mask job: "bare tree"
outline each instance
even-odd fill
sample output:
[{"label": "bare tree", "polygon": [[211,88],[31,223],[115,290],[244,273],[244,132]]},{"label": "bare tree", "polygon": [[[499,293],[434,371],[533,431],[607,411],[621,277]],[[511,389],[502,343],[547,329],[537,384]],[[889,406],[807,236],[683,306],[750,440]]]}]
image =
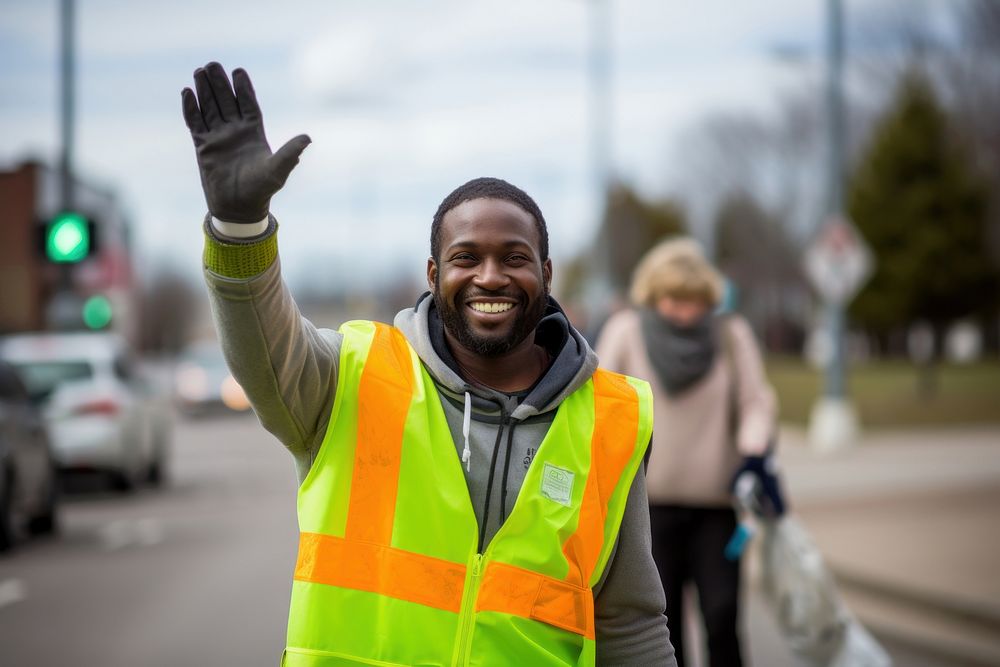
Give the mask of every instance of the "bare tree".
[{"label": "bare tree", "polygon": [[196,290],[180,273],[170,268],[161,268],[153,273],[152,279],[144,285],[140,292],[139,303],[140,322],[139,331],[139,348],[145,352],[174,354],[181,350],[188,341],[201,311],[206,305],[200,290]]}]

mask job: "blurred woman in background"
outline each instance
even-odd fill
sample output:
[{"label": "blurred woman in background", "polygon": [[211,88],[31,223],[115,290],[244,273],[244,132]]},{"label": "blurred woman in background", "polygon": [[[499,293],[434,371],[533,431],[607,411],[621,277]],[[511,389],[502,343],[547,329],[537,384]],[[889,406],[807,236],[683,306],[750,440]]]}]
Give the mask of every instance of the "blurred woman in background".
[{"label": "blurred woman in background", "polygon": [[668,624],[679,665],[684,666],[682,590],[690,581],[697,591],[707,639],[709,662],[714,667],[738,667],[742,664],[738,628],[740,562],[726,559],[724,550],[738,523],[732,504],[732,483],[741,472],[749,471],[758,478],[770,514],[782,514],[784,507],[769,455],[776,421],[776,400],[764,372],[760,351],[747,321],[735,314],[716,314],[725,289],[723,278],[704,256],[698,244],[690,238],[664,240],[647,253],[636,268],[630,293],[634,308],[617,313],[608,320],[595,347],[602,367],[649,380],[654,394],[654,433],[647,475],[651,520],[652,548],[666,594]]}]

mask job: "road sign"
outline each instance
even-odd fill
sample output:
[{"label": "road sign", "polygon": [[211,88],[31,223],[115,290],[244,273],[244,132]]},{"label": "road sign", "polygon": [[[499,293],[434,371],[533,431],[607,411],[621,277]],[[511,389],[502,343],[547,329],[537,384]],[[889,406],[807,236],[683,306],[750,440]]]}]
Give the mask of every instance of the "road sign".
[{"label": "road sign", "polygon": [[832,217],[825,222],[816,238],[806,251],[804,262],[804,269],[814,287],[826,302],[841,305],[849,303],[870,276],[873,269],[874,262],[872,253],[852,224],[843,217]]}]

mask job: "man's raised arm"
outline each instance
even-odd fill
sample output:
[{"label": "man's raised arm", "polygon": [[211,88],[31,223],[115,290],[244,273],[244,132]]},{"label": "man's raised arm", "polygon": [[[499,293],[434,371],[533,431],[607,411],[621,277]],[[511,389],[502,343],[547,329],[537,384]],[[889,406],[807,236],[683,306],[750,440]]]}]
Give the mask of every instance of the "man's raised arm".
[{"label": "man's raised arm", "polygon": [[232,71],[232,85],[222,66],[213,62],[194,72],[195,91],[185,88],[182,92],[183,114],[194,143],[200,175],[209,213],[205,221],[205,274],[220,342],[234,376],[243,387],[263,424],[295,454],[302,479],[323,436],[335,388],[340,336],[334,332],[316,329],[300,314],[280,276],[275,221],[269,210],[271,198],[284,184],[310,139],[300,134],[272,153],[265,136],[261,111],[248,74],[240,68]]}]

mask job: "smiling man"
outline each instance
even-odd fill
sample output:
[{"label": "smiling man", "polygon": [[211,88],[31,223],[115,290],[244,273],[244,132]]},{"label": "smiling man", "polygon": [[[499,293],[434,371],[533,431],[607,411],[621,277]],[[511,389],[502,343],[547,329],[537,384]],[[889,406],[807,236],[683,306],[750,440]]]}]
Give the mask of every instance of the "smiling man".
[{"label": "smiling man", "polygon": [[389,324],[349,321],[337,331],[317,329],[300,315],[282,279],[270,198],[282,186],[310,139],[301,134],[272,154],[265,138],[260,110],[247,73],[237,68],[230,79],[218,63],[194,71],[195,89],[182,92],[183,113],[193,138],[208,209],[204,263],[216,323],[227,359],[262,422],[291,451],[298,469],[299,546],[283,664],[291,666],[374,665],[676,665],[663,614],[664,596],[651,555],[643,465],[652,427],[650,391],[645,382],[599,369],[595,355],[549,294],[552,272],[544,217],[530,196],[502,179],[482,178],[465,183],[445,198],[432,220],[427,292]]}]

